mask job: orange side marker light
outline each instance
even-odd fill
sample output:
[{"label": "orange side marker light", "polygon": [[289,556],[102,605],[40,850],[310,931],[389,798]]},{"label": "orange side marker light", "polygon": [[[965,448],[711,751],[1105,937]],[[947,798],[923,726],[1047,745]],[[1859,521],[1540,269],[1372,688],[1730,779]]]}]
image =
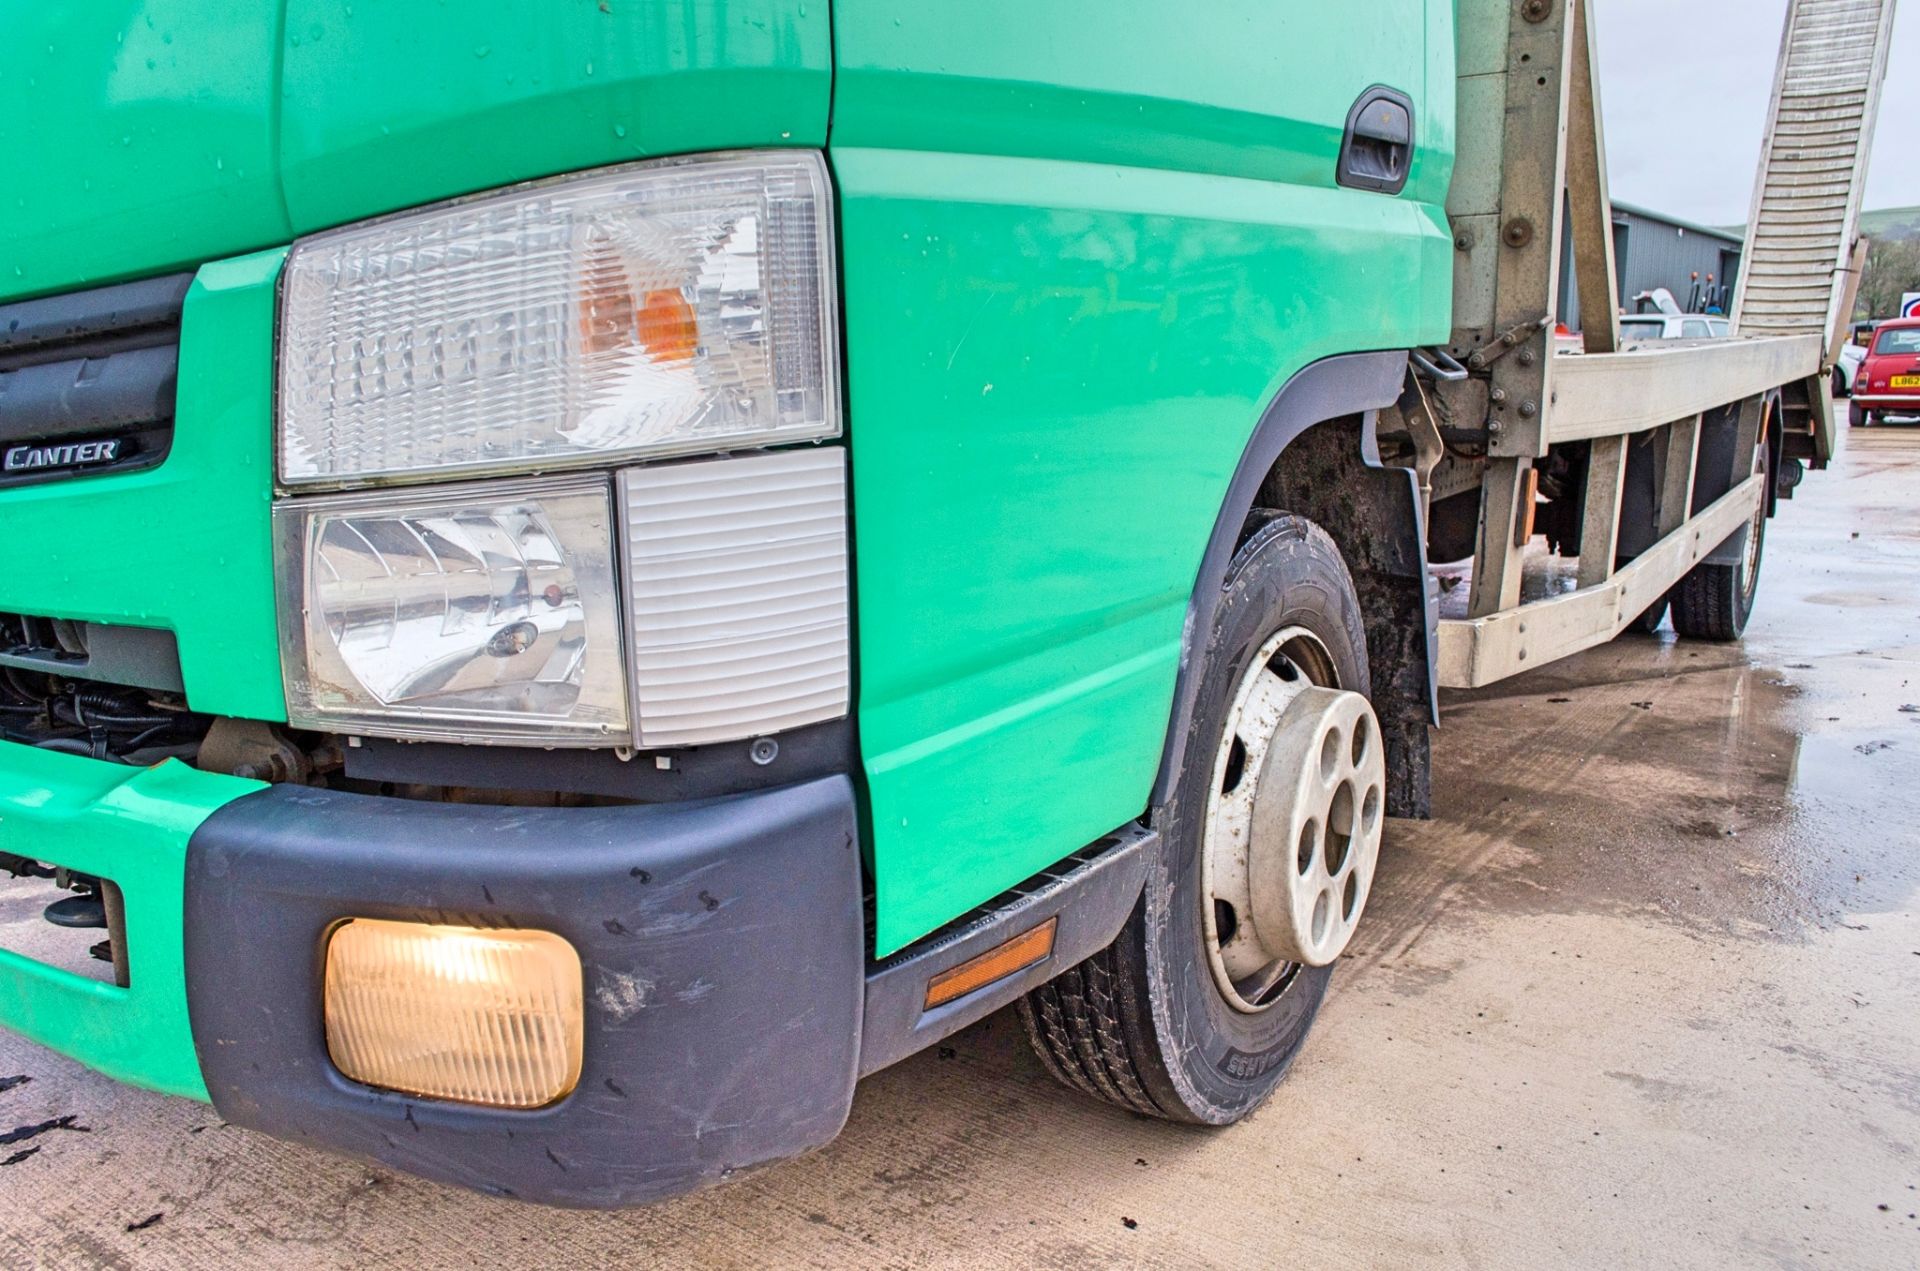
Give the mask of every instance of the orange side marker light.
[{"label": "orange side marker light", "polygon": [[927,986],[923,1009],[929,1010],[958,999],[978,989],[1033,966],[1049,957],[1053,949],[1058,920],[1055,916],[983,953],[932,977]]}]

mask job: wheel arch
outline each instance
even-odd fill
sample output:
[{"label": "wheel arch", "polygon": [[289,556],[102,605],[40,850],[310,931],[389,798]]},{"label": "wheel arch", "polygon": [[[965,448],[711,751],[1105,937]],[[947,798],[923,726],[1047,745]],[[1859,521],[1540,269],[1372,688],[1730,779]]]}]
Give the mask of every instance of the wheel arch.
[{"label": "wheel arch", "polygon": [[1429,727],[1437,721],[1436,660],[1437,610],[1426,567],[1419,484],[1412,470],[1384,467],[1379,458],[1375,430],[1378,411],[1397,404],[1409,369],[1404,350],[1340,355],[1309,364],[1285,383],[1261,415],[1226,491],[1198,571],[1189,605],[1169,727],[1151,800],[1152,816],[1166,806],[1180,780],[1181,742],[1193,722],[1195,693],[1203,679],[1206,640],[1233,555],[1264,521],[1261,510],[1294,512],[1319,524],[1339,547],[1352,574],[1365,617],[1373,703],[1388,744],[1388,810],[1391,815],[1425,817],[1429,810]]}]

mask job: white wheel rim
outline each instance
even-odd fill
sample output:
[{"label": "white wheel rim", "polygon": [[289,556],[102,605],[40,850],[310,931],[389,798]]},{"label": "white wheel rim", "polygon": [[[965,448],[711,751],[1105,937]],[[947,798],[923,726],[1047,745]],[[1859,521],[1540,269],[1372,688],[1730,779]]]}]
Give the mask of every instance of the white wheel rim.
[{"label": "white wheel rim", "polygon": [[[1749,531],[1743,551],[1740,581],[1744,594],[1751,596],[1757,582],[1762,538],[1764,534],[1767,509],[1767,500],[1764,493],[1748,527]],[[1760,442],[1756,445],[1753,474],[1764,478],[1768,470],[1768,453],[1765,438],[1767,420],[1763,420]]]},{"label": "white wheel rim", "polygon": [[1237,684],[1214,762],[1202,848],[1203,912],[1211,970],[1223,995],[1236,1010],[1251,1013],[1268,1009],[1282,997],[1300,966],[1328,966],[1347,948],[1370,893],[1384,824],[1385,765],[1378,721],[1364,696],[1337,688],[1332,660],[1317,637],[1297,626],[1270,637]]}]

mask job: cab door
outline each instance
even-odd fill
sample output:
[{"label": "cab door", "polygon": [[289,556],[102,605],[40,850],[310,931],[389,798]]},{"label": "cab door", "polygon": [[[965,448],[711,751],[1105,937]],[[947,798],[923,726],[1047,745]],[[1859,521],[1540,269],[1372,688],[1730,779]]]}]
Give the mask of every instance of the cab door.
[{"label": "cab door", "polygon": [[[1451,242],[1443,211],[1453,148],[1452,4],[1445,0],[1361,0],[1343,5],[1247,0],[972,0],[965,4],[834,0],[836,72],[829,152],[840,190],[858,599],[859,716],[877,903],[877,953],[893,951],[1143,813],[1166,735],[1189,596],[1229,479],[1266,404],[1301,366],[1338,353],[1444,343],[1450,330]],[[1337,179],[1355,108],[1376,88],[1402,100],[1409,132],[1406,171],[1363,187]],[[1390,168],[1394,118],[1363,143]]]}]

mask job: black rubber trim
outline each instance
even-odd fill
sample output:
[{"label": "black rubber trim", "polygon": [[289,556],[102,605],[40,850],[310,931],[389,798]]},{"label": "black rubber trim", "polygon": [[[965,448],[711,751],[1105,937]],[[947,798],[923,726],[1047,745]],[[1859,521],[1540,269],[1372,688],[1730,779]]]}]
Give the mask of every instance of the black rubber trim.
[{"label": "black rubber trim", "polygon": [[[1392,407],[1399,399],[1408,366],[1405,350],[1340,355],[1309,364],[1287,381],[1264,412],[1249,441],[1228,488],[1200,566],[1189,607],[1181,663],[1162,762],[1150,800],[1155,808],[1166,807],[1179,776],[1178,760],[1193,713],[1193,695],[1201,674],[1201,648],[1220,598],[1222,584],[1261,485],[1286,446],[1311,426],[1330,419]],[[1432,606],[1428,607],[1429,642],[1437,639]]]},{"label": "black rubber trim", "polygon": [[0,305],[0,488],[27,485],[74,477],[138,471],[163,463],[172,441],[182,307],[194,275],[183,274]]},{"label": "black rubber trim", "polygon": [[[1133,824],[1097,842],[956,923],[877,964],[867,976],[860,1067],[862,1077],[898,1061],[1001,1008],[1113,942],[1139,898],[1153,854],[1159,850],[1159,834]],[[1059,917],[1051,956],[1033,966],[931,1010],[924,1009],[926,989],[931,978],[1028,931],[1055,915]]]},{"label": "black rubber trim", "polygon": [[194,276],[191,272],[0,305],[0,370],[11,370],[40,361],[95,357],[127,347],[145,347],[144,339],[171,344]]},{"label": "black rubber trim", "polygon": [[53,442],[106,433],[169,418],[173,413],[178,347],[164,346],[116,353],[101,358],[45,363],[0,375],[0,442],[11,443],[29,440]]},{"label": "black rubber trim", "polygon": [[363,780],[512,790],[565,791],[661,802],[718,797],[852,771],[857,761],[852,720],[841,719],[795,729],[765,738],[633,754],[625,760],[613,751],[403,742],[369,737],[344,750],[347,776]]},{"label": "black rubber trim", "polygon": [[[655,1201],[824,1144],[838,1132],[850,1105],[860,1047],[864,939],[853,785],[841,775],[771,791],[686,805],[551,809],[435,804],[279,785],[239,799],[213,814],[190,839],[185,894],[185,954],[189,1009],[200,1066],[215,1107],[226,1120],[284,1138],[376,1159],[409,1172],[502,1195],[567,1206],[610,1207]],[[584,965],[587,1015],[583,1074],[575,1092],[545,1110],[506,1111],[411,1097],[347,1081],[330,1062],[324,1039],[321,978],[326,940],[338,920],[355,917],[553,930],[575,945]]]}]

